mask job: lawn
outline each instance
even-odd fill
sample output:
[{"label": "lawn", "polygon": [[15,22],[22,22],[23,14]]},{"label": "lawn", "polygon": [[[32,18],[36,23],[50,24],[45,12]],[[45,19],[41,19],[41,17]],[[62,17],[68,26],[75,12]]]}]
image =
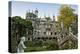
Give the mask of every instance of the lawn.
[{"label": "lawn", "polygon": [[28,41],[24,44],[28,47],[25,49],[25,52],[29,52],[38,51],[45,51],[54,50],[58,50],[58,48],[57,44],[53,41],[49,41],[45,42],[39,41],[31,42],[33,41]]},{"label": "lawn", "polygon": [[41,47],[27,47],[25,50],[25,52],[29,52],[38,51],[43,51],[48,50],[48,49]]}]

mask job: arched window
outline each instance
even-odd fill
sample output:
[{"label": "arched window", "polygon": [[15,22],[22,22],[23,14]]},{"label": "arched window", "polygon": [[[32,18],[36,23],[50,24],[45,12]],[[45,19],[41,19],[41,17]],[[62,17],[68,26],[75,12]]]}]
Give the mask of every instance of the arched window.
[{"label": "arched window", "polygon": [[30,38],[27,39],[30,40]]},{"label": "arched window", "polygon": [[61,38],[63,38],[63,35],[61,35]]},{"label": "arched window", "polygon": [[53,34],[57,35],[57,32],[56,32]]},{"label": "arched window", "polygon": [[39,39],[40,39],[40,37],[36,38]]},{"label": "arched window", "polygon": [[51,34],[52,36],[52,31]]},{"label": "arched window", "polygon": [[44,35],[46,35],[46,32],[44,32]]},{"label": "arched window", "polygon": [[49,37],[49,40],[53,39],[51,38],[53,37]]}]

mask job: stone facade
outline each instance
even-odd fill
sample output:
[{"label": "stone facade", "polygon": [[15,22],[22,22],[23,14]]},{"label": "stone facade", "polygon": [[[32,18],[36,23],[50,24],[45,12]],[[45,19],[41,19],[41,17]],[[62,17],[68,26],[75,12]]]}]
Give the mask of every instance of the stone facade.
[{"label": "stone facade", "polygon": [[[58,21],[55,21],[55,16],[53,16],[53,20],[49,17],[44,16],[43,18],[40,18],[38,17],[38,10],[37,9],[35,11],[32,11],[32,12],[29,11],[29,12],[26,13],[26,20],[29,20],[32,21],[32,26],[33,26],[33,34],[26,39],[29,39],[31,42],[32,40],[42,40],[42,41],[46,41],[46,40],[58,40],[54,42],[58,43],[58,44],[61,48],[62,44],[65,45],[63,43],[64,43],[71,38],[70,37],[73,37],[73,35],[69,35],[69,32],[71,32],[71,31],[69,31],[69,29],[68,28],[64,28],[63,22],[61,22],[60,25]],[[69,36],[71,36],[69,37]],[[74,25],[75,26],[75,25]],[[69,38],[69,39],[68,39]],[[76,40],[77,40],[77,39]]]},{"label": "stone facade", "polygon": [[38,10],[37,9],[33,12],[34,11],[30,12],[30,11],[26,13],[26,19],[32,21],[32,25],[34,29],[33,30],[33,36],[32,34],[34,40],[35,39],[39,39],[37,40],[44,39],[54,39],[58,37],[59,35],[59,27],[60,27],[58,22],[56,21],[55,20],[55,16],[53,16],[53,21],[50,17],[46,17],[46,16],[43,18],[38,18]]}]

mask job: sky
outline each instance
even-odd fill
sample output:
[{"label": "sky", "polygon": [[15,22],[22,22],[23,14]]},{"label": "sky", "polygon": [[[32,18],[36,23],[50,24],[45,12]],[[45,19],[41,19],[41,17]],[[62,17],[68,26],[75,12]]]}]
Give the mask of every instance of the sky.
[{"label": "sky", "polygon": [[[26,14],[27,11],[28,13],[29,9],[31,13],[33,9],[33,13],[36,9],[37,7],[38,10],[38,17],[42,17],[43,19],[44,16],[48,16],[52,18],[54,16],[52,15],[57,16],[59,13],[60,6],[63,4],[48,3],[41,3],[29,2],[15,1],[13,1],[12,4],[12,16],[22,16],[20,17],[25,18]],[[75,13],[78,13],[78,6],[76,5],[71,5],[70,4],[71,8],[75,9]]]}]

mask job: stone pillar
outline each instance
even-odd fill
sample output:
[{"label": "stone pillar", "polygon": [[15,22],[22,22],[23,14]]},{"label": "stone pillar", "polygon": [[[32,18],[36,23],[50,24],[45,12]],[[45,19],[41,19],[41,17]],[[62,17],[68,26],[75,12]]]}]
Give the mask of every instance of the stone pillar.
[{"label": "stone pillar", "polygon": [[36,7],[35,14],[38,18],[38,9]]}]

